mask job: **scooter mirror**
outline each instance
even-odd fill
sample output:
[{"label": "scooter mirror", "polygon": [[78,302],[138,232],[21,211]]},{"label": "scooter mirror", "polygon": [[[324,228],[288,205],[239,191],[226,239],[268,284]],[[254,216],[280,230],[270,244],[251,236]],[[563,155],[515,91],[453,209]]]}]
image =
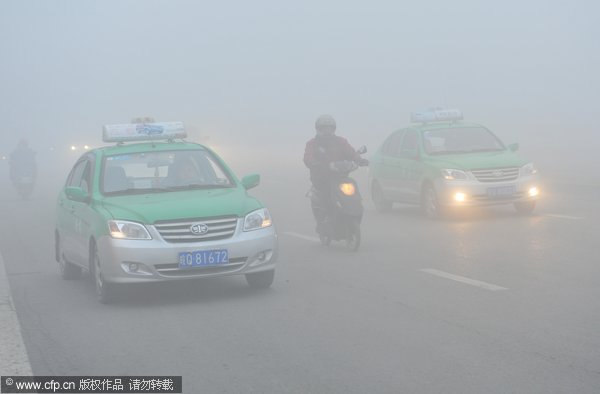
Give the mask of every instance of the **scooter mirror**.
[{"label": "scooter mirror", "polygon": [[357,153],[362,155],[363,154],[367,152],[367,147],[364,145],[359,148],[358,147]]}]

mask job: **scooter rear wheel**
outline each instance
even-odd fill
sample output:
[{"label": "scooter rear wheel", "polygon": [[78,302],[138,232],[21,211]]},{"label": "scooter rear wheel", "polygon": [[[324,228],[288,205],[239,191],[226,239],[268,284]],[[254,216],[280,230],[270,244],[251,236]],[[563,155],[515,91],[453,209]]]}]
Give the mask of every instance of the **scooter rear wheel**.
[{"label": "scooter rear wheel", "polygon": [[361,237],[360,224],[356,223],[355,223],[352,228],[350,232],[349,236],[346,240],[346,247],[351,251],[355,252],[359,249],[361,242]]}]

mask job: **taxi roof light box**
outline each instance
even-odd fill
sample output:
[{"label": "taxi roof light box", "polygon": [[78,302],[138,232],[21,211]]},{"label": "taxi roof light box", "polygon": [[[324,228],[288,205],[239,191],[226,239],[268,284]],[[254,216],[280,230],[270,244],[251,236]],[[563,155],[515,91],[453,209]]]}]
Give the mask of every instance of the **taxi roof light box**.
[{"label": "taxi roof light box", "polygon": [[135,141],[171,139],[180,138],[186,138],[187,134],[185,130],[182,122],[156,122],[152,123],[119,124],[111,125],[105,125],[103,129],[103,142],[118,142]]}]

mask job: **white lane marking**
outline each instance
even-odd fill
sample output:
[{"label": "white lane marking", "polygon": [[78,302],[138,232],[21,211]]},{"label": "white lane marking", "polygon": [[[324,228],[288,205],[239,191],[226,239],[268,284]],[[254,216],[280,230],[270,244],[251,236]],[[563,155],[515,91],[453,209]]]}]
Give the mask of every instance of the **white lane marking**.
[{"label": "white lane marking", "polygon": [[319,238],[314,237],[298,233],[292,232],[284,232],[284,234],[294,237],[310,241],[316,242],[320,242]]},{"label": "white lane marking", "polygon": [[493,291],[508,290],[508,288],[488,283],[481,281],[468,278],[452,274],[442,271],[434,269],[420,269],[420,271],[433,275],[441,277],[463,283],[482,288],[488,290]]},{"label": "white lane marking", "polygon": [[544,216],[549,217],[562,219],[579,220],[584,219],[581,217],[567,215],[557,214],[544,214]]}]

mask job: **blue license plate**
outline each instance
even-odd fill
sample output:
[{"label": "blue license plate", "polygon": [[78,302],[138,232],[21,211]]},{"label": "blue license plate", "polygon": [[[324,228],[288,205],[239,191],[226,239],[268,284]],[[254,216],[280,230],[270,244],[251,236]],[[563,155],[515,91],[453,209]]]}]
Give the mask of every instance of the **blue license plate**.
[{"label": "blue license plate", "polygon": [[188,252],[183,252],[179,253],[179,268],[187,268],[198,267],[213,266],[228,263],[228,250],[224,249],[220,249],[216,250],[207,250]]},{"label": "blue license plate", "polygon": [[504,186],[489,188],[487,189],[487,193],[488,197],[493,198],[498,198],[509,197],[513,196],[516,192],[516,188],[513,184],[508,186]]}]

